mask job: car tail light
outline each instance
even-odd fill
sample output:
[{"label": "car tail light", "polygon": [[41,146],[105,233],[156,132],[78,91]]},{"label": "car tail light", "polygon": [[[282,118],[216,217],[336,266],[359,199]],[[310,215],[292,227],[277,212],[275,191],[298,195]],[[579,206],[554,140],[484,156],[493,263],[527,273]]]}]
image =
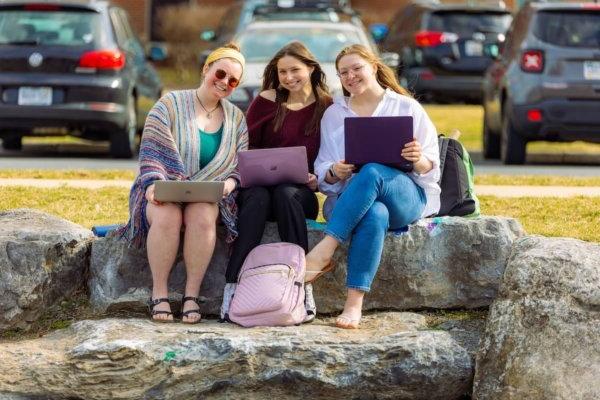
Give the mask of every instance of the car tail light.
[{"label": "car tail light", "polygon": [[415,34],[415,45],[422,47],[432,47],[437,46],[443,43],[451,43],[455,42],[458,38],[457,34],[447,32],[431,31],[420,31]]},{"label": "car tail light", "polygon": [[600,4],[598,3],[584,3],[583,5],[582,3],[582,8],[586,10],[600,10]]},{"label": "car tail light", "polygon": [[431,80],[435,79],[435,77],[434,73],[428,70],[425,70],[419,74],[419,77],[423,80]]},{"label": "car tail light", "polygon": [[527,111],[527,119],[531,122],[541,122],[542,120],[542,114],[541,110],[537,109],[531,109]]},{"label": "car tail light", "polygon": [[79,67],[84,68],[107,69],[113,69],[118,70],[122,69],[125,65],[126,58],[124,53],[118,50],[98,50],[84,53],[81,57],[79,63]]},{"label": "car tail light", "polygon": [[33,4],[28,4],[24,5],[23,9],[29,11],[57,11],[61,9],[61,6],[56,4],[36,3],[31,3]]},{"label": "car tail light", "polygon": [[541,73],[544,68],[544,55],[543,51],[539,50],[527,50],[522,53],[521,60],[521,69],[526,72],[537,73]]}]

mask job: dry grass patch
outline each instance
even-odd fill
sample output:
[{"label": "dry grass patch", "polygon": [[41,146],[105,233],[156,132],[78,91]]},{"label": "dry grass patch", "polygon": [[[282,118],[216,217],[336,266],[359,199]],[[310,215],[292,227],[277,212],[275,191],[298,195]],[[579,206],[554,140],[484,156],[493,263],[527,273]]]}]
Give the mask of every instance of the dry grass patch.
[{"label": "dry grass patch", "polygon": [[0,178],[5,179],[55,179],[68,180],[72,179],[93,180],[129,180],[133,181],[136,175],[136,171],[118,169],[96,170],[77,169],[69,170],[57,170],[35,169],[0,169]]},{"label": "dry grass patch", "polygon": [[562,176],[530,175],[509,175],[489,174],[475,175],[475,184],[480,185],[509,185],[518,186],[522,185],[543,186],[577,186],[581,187],[600,186],[600,177],[576,177]]}]

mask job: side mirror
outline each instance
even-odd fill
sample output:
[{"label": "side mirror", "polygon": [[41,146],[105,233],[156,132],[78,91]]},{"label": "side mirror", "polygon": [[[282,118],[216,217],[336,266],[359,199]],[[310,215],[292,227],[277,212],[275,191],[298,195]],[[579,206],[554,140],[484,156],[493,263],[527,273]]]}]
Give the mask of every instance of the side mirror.
[{"label": "side mirror", "polygon": [[201,40],[209,42],[212,41],[214,41],[216,37],[216,35],[215,31],[211,30],[204,30],[206,31],[202,31],[200,35]]},{"label": "side mirror", "polygon": [[386,52],[381,54],[381,58],[384,64],[390,67],[391,68],[395,71],[398,67],[400,63],[400,57],[398,53],[390,52]]},{"label": "side mirror", "polygon": [[388,26],[386,24],[382,23],[374,23],[369,26],[369,30],[374,40],[377,44],[381,43],[385,38],[386,37],[389,30]]},{"label": "side mirror", "polygon": [[168,56],[168,49],[166,44],[162,43],[152,43],[148,49],[146,55],[148,60],[158,62],[166,60]]}]

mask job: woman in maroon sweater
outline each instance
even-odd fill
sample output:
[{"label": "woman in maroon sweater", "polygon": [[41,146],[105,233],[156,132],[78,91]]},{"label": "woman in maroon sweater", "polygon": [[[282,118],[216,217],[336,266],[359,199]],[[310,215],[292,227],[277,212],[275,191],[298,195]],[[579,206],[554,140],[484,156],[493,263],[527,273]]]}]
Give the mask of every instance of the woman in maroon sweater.
[{"label": "woman in maroon sweater", "polygon": [[227,319],[230,302],[242,263],[250,251],[260,243],[267,219],[277,221],[279,234],[282,241],[294,243],[308,250],[307,228],[305,219],[316,219],[319,207],[315,192],[317,188],[317,180],[312,168],[320,146],[320,120],[325,110],[332,102],[325,81],[325,75],[315,58],[301,42],[292,42],[279,50],[264,70],[262,91],[250,105],[247,114],[250,148],[269,148],[299,146],[306,146],[309,170],[306,185],[284,184],[268,187],[254,187],[241,190],[238,196],[238,237],[234,243],[226,274],[226,282],[221,310],[221,319]]}]

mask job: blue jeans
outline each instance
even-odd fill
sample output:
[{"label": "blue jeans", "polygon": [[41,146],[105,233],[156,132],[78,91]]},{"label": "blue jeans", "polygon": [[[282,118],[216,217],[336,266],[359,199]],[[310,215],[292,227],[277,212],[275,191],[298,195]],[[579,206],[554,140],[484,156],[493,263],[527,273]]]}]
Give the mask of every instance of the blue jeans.
[{"label": "blue jeans", "polygon": [[368,292],[378,268],[381,258],[386,233],[388,229],[400,229],[419,219],[426,203],[426,197],[423,189],[419,186],[405,173],[397,169],[374,163],[364,165],[352,179],[336,203],[324,232],[342,243],[351,238],[348,257],[347,287]]}]

